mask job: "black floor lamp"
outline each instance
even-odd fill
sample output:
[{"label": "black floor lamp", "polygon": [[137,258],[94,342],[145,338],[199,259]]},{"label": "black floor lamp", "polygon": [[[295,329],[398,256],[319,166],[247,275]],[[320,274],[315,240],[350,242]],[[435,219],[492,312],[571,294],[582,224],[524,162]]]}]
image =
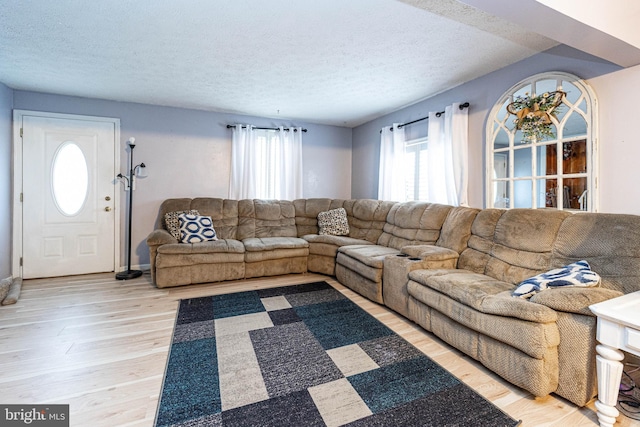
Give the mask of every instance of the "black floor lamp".
[{"label": "black floor lamp", "polygon": [[126,280],[136,278],[142,276],[142,271],[138,270],[131,270],[131,263],[132,219],[133,193],[135,186],[135,178],[143,178],[147,177],[146,166],[143,162],[135,166],[134,167],[133,156],[135,145],[135,138],[132,137],[127,140],[127,144],[130,148],[129,165],[128,175],[126,176],[120,173],[116,176],[125,183],[125,191],[129,191],[129,197],[127,221],[128,233],[127,256],[127,270],[120,272],[116,274],[116,279],[121,280]]}]

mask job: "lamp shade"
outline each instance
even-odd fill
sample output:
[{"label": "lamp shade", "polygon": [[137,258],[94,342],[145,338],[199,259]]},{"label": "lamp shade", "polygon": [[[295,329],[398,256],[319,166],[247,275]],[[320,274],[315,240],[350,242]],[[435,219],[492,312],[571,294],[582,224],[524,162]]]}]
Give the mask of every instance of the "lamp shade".
[{"label": "lamp shade", "polygon": [[148,173],[146,169],[146,165],[143,163],[142,163],[136,167],[136,177],[139,178],[146,178],[148,175]]}]

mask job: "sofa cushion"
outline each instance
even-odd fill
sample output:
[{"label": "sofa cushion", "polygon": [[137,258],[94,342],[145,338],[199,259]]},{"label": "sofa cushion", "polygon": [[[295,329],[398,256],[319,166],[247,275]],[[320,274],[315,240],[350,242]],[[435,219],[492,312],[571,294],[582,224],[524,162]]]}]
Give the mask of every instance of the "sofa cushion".
[{"label": "sofa cushion", "polygon": [[321,212],[317,215],[319,232],[320,235],[327,235],[344,236],[349,234],[349,225],[345,209],[343,208],[339,208]]},{"label": "sofa cushion", "polygon": [[[207,269],[212,265],[216,265],[221,269],[226,269],[227,265],[236,264],[245,265],[244,253],[219,252],[215,253],[172,254],[159,253],[156,259],[156,267],[159,271],[163,269],[172,268],[193,267],[197,270],[198,268]],[[193,283],[199,283],[190,279],[186,282],[182,282],[182,284]],[[233,277],[228,280],[234,280],[239,277]],[[165,282],[165,285],[169,284]]]},{"label": "sofa cushion", "polygon": [[184,210],[182,211],[174,211],[165,213],[164,218],[164,227],[176,240],[180,241],[180,225],[178,217],[182,214],[199,215],[199,212],[196,210]]},{"label": "sofa cushion", "polygon": [[382,232],[389,211],[396,203],[396,202],[367,199],[358,199],[354,200],[347,200],[343,201],[343,206],[347,213],[350,229],[349,236],[358,239],[363,239],[371,242],[376,243]]},{"label": "sofa cushion", "polygon": [[492,249],[484,273],[496,279],[514,284],[518,284],[525,279],[548,270],[553,267],[550,262],[552,249],[561,225],[564,219],[574,214],[567,211],[532,209],[511,209],[502,214],[496,225]]},{"label": "sofa cushion", "polygon": [[590,262],[591,268],[601,276],[602,281],[600,286],[606,288],[628,293],[639,290],[640,274],[640,215],[597,213],[591,213],[585,212],[578,215],[572,215],[567,218],[563,222],[554,245],[552,267],[558,267],[582,259],[586,259]]},{"label": "sofa cushion", "polygon": [[188,214],[180,214],[178,218],[180,226],[180,243],[195,243],[207,241],[213,241],[217,240],[216,233],[211,218],[207,216],[194,215]]},{"label": "sofa cushion", "polygon": [[581,314],[588,316],[595,317],[595,315],[588,306],[624,295],[623,293],[615,290],[597,287],[591,288],[571,288],[558,288],[553,290],[553,292],[544,292],[538,293],[532,296],[529,301],[549,307],[554,310],[562,312]]},{"label": "sofa cushion", "polygon": [[162,245],[157,248],[158,254],[197,254],[220,253],[231,253],[242,254],[245,252],[245,248],[241,241],[230,239],[220,239],[215,241],[210,241],[188,244],[175,243]]},{"label": "sofa cushion", "polygon": [[461,254],[457,267],[479,273],[484,273],[489,260],[493,245],[495,230],[497,223],[505,211],[500,209],[483,209],[476,216],[471,227],[471,234],[467,242],[467,247]]},{"label": "sofa cushion", "polygon": [[472,225],[480,209],[459,206],[451,209],[448,214],[442,226],[439,238],[435,245],[455,250],[458,254],[467,248],[468,241],[471,235],[471,231]]},{"label": "sofa cushion", "polygon": [[[357,245],[353,246],[347,246],[339,248],[336,260],[336,274],[341,266],[349,271],[349,281],[342,281],[338,274],[337,276],[340,282],[353,289],[354,283],[358,283],[366,288],[370,290],[376,288],[374,294],[374,301],[381,302],[381,286],[383,275],[383,270],[384,260],[387,256],[396,255],[400,252],[395,249],[377,245]],[[348,273],[343,270],[343,276]],[[367,292],[369,296],[373,295]]]},{"label": "sofa cushion", "polygon": [[387,220],[384,226],[382,234],[378,240],[377,244],[398,249],[408,245],[423,244],[435,245],[438,240],[442,226],[452,206],[431,203],[414,201],[412,202],[398,203],[392,207],[387,216]]},{"label": "sofa cushion", "polygon": [[218,239],[233,239],[240,240],[237,235],[238,221],[238,201],[218,198],[195,198],[190,202],[191,209],[195,209],[199,211],[201,215],[206,215],[211,217],[215,228]]},{"label": "sofa cushion", "polygon": [[354,238],[347,236],[323,235],[311,234],[302,236],[302,238],[310,243],[320,243],[334,245],[340,247],[344,246],[361,245],[372,245],[374,244],[366,240]]},{"label": "sofa cushion", "polygon": [[347,236],[343,236],[321,235],[314,234],[310,235],[306,235],[301,237],[309,242],[309,253],[327,256],[336,257],[338,249],[343,246],[354,245],[372,245],[374,244],[366,240],[352,238]]},{"label": "sofa cushion", "polygon": [[406,246],[401,249],[402,253],[411,257],[415,257],[432,261],[458,260],[459,255],[457,251],[444,247],[429,245],[413,245],[411,246]]},{"label": "sofa cushion", "polygon": [[[165,268],[193,266],[202,266],[204,269],[206,265],[213,264],[244,263],[244,245],[239,241],[231,239],[220,239],[216,241],[210,241],[190,244],[180,243],[166,244],[158,247],[158,255],[156,259],[156,267],[160,269]],[[238,277],[230,276],[229,280]],[[189,280],[187,283],[196,283]]]},{"label": "sofa cushion", "polygon": [[302,238],[292,237],[264,237],[262,238],[247,238],[242,241],[247,252],[256,252],[280,249],[287,249],[308,248],[308,242]]},{"label": "sofa cushion", "polygon": [[338,252],[360,263],[373,268],[382,269],[384,258],[389,255],[395,255],[400,252],[396,249],[378,245],[354,245],[352,246],[345,246],[340,248]]},{"label": "sofa cushion", "polygon": [[245,247],[245,262],[257,262],[269,260],[302,257],[308,256],[309,251],[308,247],[309,245],[307,241],[303,239],[294,237],[267,237],[263,238],[252,238],[244,239],[243,243]]},{"label": "sofa cushion", "polygon": [[462,304],[484,313],[511,317],[533,322],[543,323],[556,321],[557,313],[548,307],[521,299],[511,297],[511,291],[515,288],[512,284],[497,280],[489,276],[464,270],[457,269],[453,270],[420,270],[412,271],[409,275],[410,279],[437,291]]},{"label": "sofa cushion", "polygon": [[238,223],[237,236],[239,240],[244,240],[250,238],[277,237],[297,237],[297,231],[295,223],[295,209],[291,201],[281,200],[254,200],[247,199],[238,201]]},{"label": "sofa cushion", "polygon": [[[327,211],[333,208],[332,206],[333,200],[328,198],[312,198],[310,199],[297,199],[293,201],[293,203],[295,210],[295,220],[298,238],[309,234],[318,234],[318,215],[320,212]],[[334,207],[342,207],[342,201],[341,201]]]},{"label": "sofa cushion", "polygon": [[[410,279],[407,286],[411,305],[416,304],[424,305],[433,308],[430,321],[430,330],[435,332],[439,330],[438,336],[449,336],[448,342],[459,342],[455,337],[465,330],[460,325],[480,333],[479,341],[483,340],[482,336],[488,336],[517,349],[536,359],[542,359],[547,355],[549,350],[558,346],[560,339],[557,324],[553,322],[533,322],[513,317],[484,313],[457,301],[429,287]],[[436,326],[438,316],[440,320],[451,319],[449,327],[444,330]],[[508,291],[496,294],[496,297],[513,300]],[[414,318],[413,320],[421,324],[422,319]],[[471,356],[478,358],[473,350]],[[441,317],[435,314],[442,313]],[[524,304],[528,302],[519,300]]]}]

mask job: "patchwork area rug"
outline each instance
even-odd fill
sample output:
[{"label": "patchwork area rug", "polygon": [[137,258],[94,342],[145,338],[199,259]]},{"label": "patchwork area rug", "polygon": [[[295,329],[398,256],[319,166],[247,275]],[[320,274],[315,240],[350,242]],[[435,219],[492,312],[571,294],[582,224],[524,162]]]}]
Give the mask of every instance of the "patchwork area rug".
[{"label": "patchwork area rug", "polygon": [[156,426],[361,426],[515,426],[520,424],[457,379],[433,361],[325,282],[306,284],[184,300],[180,302],[172,344],[156,419]]}]

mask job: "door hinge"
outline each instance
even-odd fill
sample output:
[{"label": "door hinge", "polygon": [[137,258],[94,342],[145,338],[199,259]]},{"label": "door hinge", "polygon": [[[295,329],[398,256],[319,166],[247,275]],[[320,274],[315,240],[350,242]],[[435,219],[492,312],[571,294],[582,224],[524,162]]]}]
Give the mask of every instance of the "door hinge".
[{"label": "door hinge", "polygon": [[20,202],[23,202],[23,193],[20,193],[20,197],[18,198],[20,198]]},{"label": "door hinge", "polygon": [[20,257],[20,259],[19,263],[22,268],[23,265],[23,257]]},{"label": "door hinge", "polygon": [[20,131],[20,136],[22,139],[23,135],[23,129],[21,126]]}]

